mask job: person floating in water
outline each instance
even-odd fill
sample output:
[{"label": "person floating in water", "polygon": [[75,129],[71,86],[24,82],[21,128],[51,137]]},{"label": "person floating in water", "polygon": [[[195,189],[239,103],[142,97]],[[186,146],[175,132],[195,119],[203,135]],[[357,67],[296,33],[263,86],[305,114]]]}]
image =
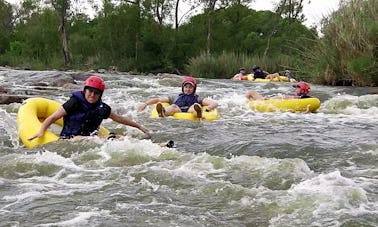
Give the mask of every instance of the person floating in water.
[{"label": "person floating in water", "polygon": [[252,100],[258,100],[277,99],[297,99],[310,98],[312,97],[307,94],[309,93],[311,89],[309,84],[305,82],[301,81],[296,84],[292,86],[295,88],[294,93],[294,95],[278,95],[270,97],[267,97],[263,96],[257,92],[251,90],[249,92],[248,90],[246,95],[247,99]]},{"label": "person floating in water", "polygon": [[274,78],[277,78],[279,82],[281,79],[279,73],[275,73],[271,74],[267,72],[262,70],[260,66],[253,65],[251,74],[253,74],[253,80],[260,79],[270,79],[268,80],[273,81]]},{"label": "person floating in water", "polygon": [[240,72],[236,74],[230,79],[235,80],[247,80],[247,76],[245,68],[240,68],[239,71]]},{"label": "person floating in water", "polygon": [[[142,111],[149,105],[157,104],[156,107],[159,117],[171,116],[176,113],[183,112],[187,112],[192,113],[198,118],[202,118],[202,106],[206,106],[206,112],[216,108],[219,104],[214,100],[207,98],[201,99],[196,93],[197,85],[197,81],[192,77],[185,77],[182,82],[182,92],[178,96],[162,97],[154,98],[147,101],[139,106],[137,110]],[[161,103],[166,102],[170,104],[169,106],[165,107]]]},{"label": "person floating in water", "polygon": [[292,72],[288,70],[285,70],[284,72],[284,76],[288,78],[290,82],[296,82],[296,79],[294,77]]},{"label": "person floating in water", "polygon": [[71,138],[75,136],[91,136],[97,132],[103,119],[109,118],[118,123],[130,126],[137,128],[145,134],[149,135],[149,131],[141,125],[133,121],[114,112],[109,105],[103,103],[101,98],[105,89],[105,83],[103,79],[97,76],[91,76],[85,80],[83,90],[79,91],[73,92],[71,98],[66,102],[54,113],[44,120],[38,132],[33,136],[28,139],[31,140],[42,137],[49,126],[62,117],[63,117],[63,126],[60,136],[62,139]]}]

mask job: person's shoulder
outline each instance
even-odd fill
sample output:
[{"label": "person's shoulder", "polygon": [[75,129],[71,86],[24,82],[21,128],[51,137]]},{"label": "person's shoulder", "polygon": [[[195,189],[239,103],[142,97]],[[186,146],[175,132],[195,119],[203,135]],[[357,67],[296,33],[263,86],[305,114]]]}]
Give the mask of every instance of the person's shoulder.
[{"label": "person's shoulder", "polygon": [[102,105],[107,108],[111,108],[111,106],[106,103],[102,102]]},{"label": "person's shoulder", "polygon": [[71,113],[73,111],[77,110],[81,106],[81,102],[80,101],[77,97],[73,96],[71,96],[70,99],[65,102],[62,106],[64,108],[67,113]]},{"label": "person's shoulder", "polygon": [[80,101],[78,98],[72,95],[64,104],[67,104],[65,103],[70,104],[72,104],[70,105],[77,103],[81,102]]},{"label": "person's shoulder", "polygon": [[105,119],[109,117],[112,112],[112,107],[111,109],[110,105],[106,104],[107,103],[102,102],[102,107],[105,111],[104,113]]}]

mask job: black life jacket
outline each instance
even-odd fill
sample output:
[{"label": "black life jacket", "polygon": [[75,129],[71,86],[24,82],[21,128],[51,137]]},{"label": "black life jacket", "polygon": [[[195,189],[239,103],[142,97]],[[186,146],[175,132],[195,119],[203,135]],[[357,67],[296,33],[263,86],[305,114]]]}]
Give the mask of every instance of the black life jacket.
[{"label": "black life jacket", "polygon": [[265,79],[266,75],[263,71],[255,71],[257,72],[253,72],[254,78],[255,79],[259,78],[264,79]]},{"label": "black life jacket", "polygon": [[78,135],[89,136],[96,132],[101,124],[102,120],[106,118],[105,113],[106,113],[103,102],[99,98],[99,101],[93,104],[86,102],[83,92],[79,91],[72,93],[72,95],[75,98],[82,104],[75,114],[69,115],[64,116],[64,122],[62,131],[60,136],[64,138],[69,138]]}]

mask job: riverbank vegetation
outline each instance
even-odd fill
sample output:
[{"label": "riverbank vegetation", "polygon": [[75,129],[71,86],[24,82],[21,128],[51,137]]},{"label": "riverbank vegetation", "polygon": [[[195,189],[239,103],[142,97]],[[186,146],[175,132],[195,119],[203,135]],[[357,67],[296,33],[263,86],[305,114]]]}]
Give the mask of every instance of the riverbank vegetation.
[{"label": "riverbank vegetation", "polygon": [[0,26],[0,65],[36,69],[83,70],[114,67],[121,71],[144,72],[178,72],[206,78],[230,78],[241,66],[251,70],[252,65],[259,65],[271,72],[281,72],[287,69],[292,70],[298,79],[329,85],[345,85],[374,86],[378,85],[377,70],[377,3],[373,0],[358,0],[342,1],[340,9],[324,20],[321,27],[323,35],[319,36],[315,28],[308,28],[302,24],[304,20],[302,12],[303,0],[279,1],[274,12],[268,11],[256,11],[247,7],[247,1],[191,1],[191,9],[202,8],[203,12],[186,18],[184,22],[178,16],[179,0],[122,2],[118,4],[104,0],[104,5],[93,18],[76,10],[72,0],[49,0],[43,4],[33,0],[24,0],[20,7],[12,6],[4,1],[0,0],[0,18],[3,22]]}]

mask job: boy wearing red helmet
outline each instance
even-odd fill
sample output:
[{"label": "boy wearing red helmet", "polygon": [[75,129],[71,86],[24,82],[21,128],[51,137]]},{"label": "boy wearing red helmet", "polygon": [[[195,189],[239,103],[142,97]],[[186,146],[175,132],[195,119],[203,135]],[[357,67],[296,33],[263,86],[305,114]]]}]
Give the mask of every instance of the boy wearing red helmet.
[{"label": "boy wearing red helmet", "polygon": [[[206,106],[207,112],[217,107],[218,103],[210,98],[206,98],[202,99],[196,94],[197,82],[193,77],[185,77],[182,82],[182,92],[178,96],[164,97],[154,98],[147,101],[139,106],[137,110],[142,111],[149,105],[157,104],[156,109],[160,117],[171,116],[176,113],[181,112],[187,112],[192,113],[198,118],[202,118],[202,110],[201,106]],[[170,104],[168,107],[164,108],[161,103],[166,102]]]},{"label": "boy wearing red helmet", "polygon": [[97,132],[103,119],[109,118],[119,123],[137,128],[148,135],[148,130],[137,123],[112,111],[110,106],[105,103],[103,103],[101,99],[105,86],[103,79],[97,76],[90,76],[84,83],[84,87],[82,91],[73,92],[71,98],[66,102],[54,113],[44,120],[38,133],[28,139],[31,140],[42,137],[49,126],[62,117],[63,117],[63,128],[60,134],[61,138],[71,138],[75,136],[90,136]]},{"label": "boy wearing red helmet", "polygon": [[311,89],[309,84],[305,82],[301,81],[296,84],[292,86],[295,88],[294,93],[296,95],[283,95],[270,97],[268,98],[263,96],[257,92],[255,91],[248,91],[246,95],[247,98],[253,100],[257,100],[276,99],[297,99],[308,98],[312,97],[308,95]]}]

